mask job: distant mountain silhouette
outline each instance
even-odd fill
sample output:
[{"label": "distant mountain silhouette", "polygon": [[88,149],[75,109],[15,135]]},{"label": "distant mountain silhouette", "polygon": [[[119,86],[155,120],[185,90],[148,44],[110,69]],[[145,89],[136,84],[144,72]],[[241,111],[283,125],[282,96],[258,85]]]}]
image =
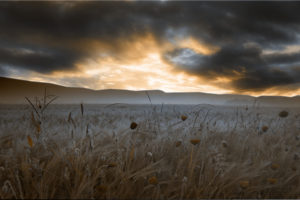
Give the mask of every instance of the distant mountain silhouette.
[{"label": "distant mountain silhouette", "polygon": [[80,103],[93,104],[109,104],[118,103],[141,104],[151,104],[147,95],[149,95],[150,99],[153,104],[201,104],[224,105],[244,105],[277,106],[300,107],[300,96],[291,97],[271,96],[254,97],[245,95],[236,95],[226,94],[222,95],[203,93],[198,93],[194,92],[188,93],[168,93],[158,90],[139,91],[121,90],[110,89],[106,90],[94,90],[82,88],[65,87],[53,84],[27,81],[8,78],[0,77],[0,104],[22,104],[27,103],[25,97],[31,98],[43,96],[45,88],[46,88],[48,94],[52,94],[60,97],[53,103],[60,104],[76,104]]}]

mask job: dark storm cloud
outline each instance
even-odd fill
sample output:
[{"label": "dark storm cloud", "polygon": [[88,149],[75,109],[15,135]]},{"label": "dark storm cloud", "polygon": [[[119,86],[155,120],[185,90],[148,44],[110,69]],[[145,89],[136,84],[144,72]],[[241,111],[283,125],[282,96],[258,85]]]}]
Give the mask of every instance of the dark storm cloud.
[{"label": "dark storm cloud", "polygon": [[0,65],[5,66],[14,66],[20,68],[24,68],[32,70],[43,73],[47,73],[53,71],[53,70],[70,69],[74,67],[73,64],[74,60],[78,59],[81,55],[77,52],[73,52],[72,50],[58,49],[49,49],[37,47],[17,46],[19,47],[0,47]]},{"label": "dark storm cloud", "polygon": [[[181,69],[200,76],[211,78],[220,76],[235,77],[231,85],[237,90],[242,90],[246,89],[257,90],[300,82],[298,62],[300,61],[300,53],[289,54],[285,53],[265,55],[262,53],[264,49],[283,50],[286,45],[299,44],[300,18],[299,12],[300,8],[300,2],[174,2],[167,2],[0,2],[0,65],[14,66],[46,73],[57,70],[70,69],[80,60],[89,57],[88,44],[81,42],[86,40],[107,41],[116,55],[123,50],[119,42],[123,40],[132,40],[133,35],[143,35],[147,33],[152,33],[157,41],[173,41],[174,37],[185,37],[192,36],[206,43],[220,47],[220,51],[214,55],[208,56],[199,55],[188,49],[178,49],[173,52],[166,52],[165,57],[168,62],[176,65]],[[236,78],[238,74],[243,74],[241,78]]]},{"label": "dark storm cloud", "polygon": [[7,75],[6,71],[4,70],[2,66],[0,66],[0,76],[4,76]]},{"label": "dark storm cloud", "polygon": [[[174,51],[166,53],[165,56],[166,61],[176,65],[180,68],[193,74],[197,74],[209,80],[215,79],[219,77],[226,77],[232,79],[231,85],[236,91],[263,90],[270,87],[292,84],[296,84],[300,82],[300,62],[298,66],[297,64],[300,60],[300,53],[288,54],[277,54],[266,55],[262,54],[261,48],[255,45],[243,46],[231,46],[227,45],[215,54],[208,56],[198,54],[189,49],[177,49]],[[281,67],[281,63],[285,63],[285,67]]]}]

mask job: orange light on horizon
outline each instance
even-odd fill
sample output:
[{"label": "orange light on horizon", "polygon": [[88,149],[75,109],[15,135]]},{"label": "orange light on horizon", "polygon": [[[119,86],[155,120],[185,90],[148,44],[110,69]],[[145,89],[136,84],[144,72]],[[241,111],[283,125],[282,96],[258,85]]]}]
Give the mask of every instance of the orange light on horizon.
[{"label": "orange light on horizon", "polygon": [[109,44],[95,41],[85,41],[90,45],[91,57],[77,62],[72,70],[57,71],[47,74],[43,74],[36,72],[32,72],[25,74],[12,74],[12,78],[26,79],[26,80],[52,83],[72,87],[82,87],[96,90],[103,89],[149,90],[161,90],[167,92],[200,92],[220,94],[243,94],[255,96],[268,95],[293,96],[300,94],[300,88],[292,91],[282,87],[276,87],[262,91],[235,91],[230,85],[233,79],[242,75],[237,73],[232,77],[214,77],[211,81],[210,79],[185,72],[166,62],[161,58],[164,52],[177,48],[179,44],[181,48],[187,47],[198,53],[209,55],[216,53],[219,49],[218,47],[204,44],[191,37],[183,40],[178,40],[178,44],[165,43],[158,43],[150,33],[143,36],[132,36],[131,41],[125,40],[120,42],[120,51],[117,56],[109,54],[109,50],[116,47],[109,46]]}]

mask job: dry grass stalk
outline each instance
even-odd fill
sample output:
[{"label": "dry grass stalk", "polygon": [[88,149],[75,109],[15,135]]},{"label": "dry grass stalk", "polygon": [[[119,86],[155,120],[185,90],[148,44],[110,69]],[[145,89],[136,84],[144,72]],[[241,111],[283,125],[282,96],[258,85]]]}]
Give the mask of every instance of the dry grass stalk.
[{"label": "dry grass stalk", "polygon": [[131,149],[129,157],[131,162],[134,158],[135,152],[135,150],[134,145]]}]

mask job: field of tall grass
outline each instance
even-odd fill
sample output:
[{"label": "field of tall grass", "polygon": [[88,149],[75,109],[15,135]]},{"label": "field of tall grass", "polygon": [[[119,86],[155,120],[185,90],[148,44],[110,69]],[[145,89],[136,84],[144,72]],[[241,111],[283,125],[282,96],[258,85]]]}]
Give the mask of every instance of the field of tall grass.
[{"label": "field of tall grass", "polygon": [[0,105],[0,199],[8,198],[29,199],[33,198],[118,199],[176,199],[229,198],[300,198],[300,109],[278,108],[263,108],[256,105],[245,107],[234,107],[203,105],[131,105],[120,104],[106,105],[50,105],[44,110],[45,105]]}]

